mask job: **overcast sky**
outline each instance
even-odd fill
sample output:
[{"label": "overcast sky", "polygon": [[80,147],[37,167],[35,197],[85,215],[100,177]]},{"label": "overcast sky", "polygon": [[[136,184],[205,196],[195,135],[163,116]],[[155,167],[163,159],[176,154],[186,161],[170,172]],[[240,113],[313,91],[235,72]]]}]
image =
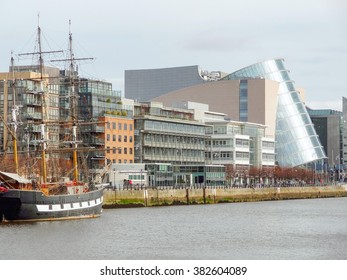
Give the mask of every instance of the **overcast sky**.
[{"label": "overcast sky", "polygon": [[[347,97],[347,0],[341,0],[216,0],[92,0],[12,0],[1,3],[0,24],[1,28],[0,51],[0,72],[7,72],[12,50],[15,54],[34,51],[34,46],[38,21],[36,14],[40,13],[40,24],[43,34],[43,50],[67,49],[69,26],[68,22],[71,18],[75,53],[76,57],[95,57],[94,62],[82,61],[79,68],[83,76],[105,80],[113,83],[113,88],[123,90],[124,84],[124,70],[198,65],[204,70],[218,70],[229,73],[257,62],[280,57],[285,59],[285,64],[297,86],[306,88],[306,104],[314,109],[326,108],[342,110],[342,96]],[[15,56],[17,65],[26,63]]]}]

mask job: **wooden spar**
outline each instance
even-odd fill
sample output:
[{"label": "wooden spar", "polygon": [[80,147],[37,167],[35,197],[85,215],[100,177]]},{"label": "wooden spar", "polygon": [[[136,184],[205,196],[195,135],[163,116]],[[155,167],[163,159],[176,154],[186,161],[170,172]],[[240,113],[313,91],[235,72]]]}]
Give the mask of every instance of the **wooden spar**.
[{"label": "wooden spar", "polygon": [[16,131],[17,131],[17,114],[18,108],[16,105],[16,84],[14,72],[14,62],[13,55],[11,55],[12,76],[13,82],[12,80],[13,94],[13,103],[12,114],[13,128],[14,126],[13,132],[10,133],[13,135],[13,147],[14,155],[15,169],[15,173],[18,174],[19,174],[19,170],[18,155]]},{"label": "wooden spar", "polygon": [[72,129],[73,129],[73,140],[74,144],[73,157],[74,177],[74,179],[77,183],[79,176],[77,166],[78,166],[77,151],[77,128],[75,124]]}]

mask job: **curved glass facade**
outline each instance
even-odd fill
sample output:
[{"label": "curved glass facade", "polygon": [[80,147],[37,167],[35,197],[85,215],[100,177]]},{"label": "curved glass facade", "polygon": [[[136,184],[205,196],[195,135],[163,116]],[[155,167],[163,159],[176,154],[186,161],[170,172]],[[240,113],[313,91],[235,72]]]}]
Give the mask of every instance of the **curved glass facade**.
[{"label": "curved glass facade", "polygon": [[326,158],[324,151],[306,109],[299,97],[299,94],[294,87],[294,83],[289,76],[289,71],[285,69],[283,59],[275,59],[262,62],[241,69],[223,78],[226,80],[236,80],[248,78],[262,78],[276,81],[280,83],[278,97],[276,124],[276,160],[280,166],[297,166],[321,159]]}]

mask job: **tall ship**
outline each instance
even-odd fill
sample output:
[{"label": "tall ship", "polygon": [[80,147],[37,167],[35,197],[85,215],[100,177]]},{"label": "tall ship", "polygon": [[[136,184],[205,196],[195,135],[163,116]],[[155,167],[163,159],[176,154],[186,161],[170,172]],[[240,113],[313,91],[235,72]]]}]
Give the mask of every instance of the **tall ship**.
[{"label": "tall ship", "polygon": [[[13,76],[7,79],[7,83],[3,82],[3,111],[0,115],[2,133],[1,150],[2,157],[0,165],[0,222],[22,222],[76,219],[100,217],[102,210],[104,185],[99,181],[95,181],[86,168],[84,160],[91,148],[84,146],[78,137],[78,129],[87,123],[78,120],[77,106],[78,90],[78,75],[72,45],[71,26],[69,34],[69,47],[67,53],[67,58],[54,61],[65,61],[68,66],[62,77],[61,72],[55,73],[44,66],[43,57],[49,53],[58,53],[63,51],[56,51],[44,52],[41,48],[41,42],[42,38],[40,24],[38,24],[37,35],[37,47],[34,52],[19,55],[32,55],[39,58],[34,72],[28,67],[22,67],[19,71],[15,69],[13,55],[9,74]],[[60,99],[65,99],[62,109]],[[31,102],[23,102],[24,98]],[[62,116],[61,111],[66,112]]]}]

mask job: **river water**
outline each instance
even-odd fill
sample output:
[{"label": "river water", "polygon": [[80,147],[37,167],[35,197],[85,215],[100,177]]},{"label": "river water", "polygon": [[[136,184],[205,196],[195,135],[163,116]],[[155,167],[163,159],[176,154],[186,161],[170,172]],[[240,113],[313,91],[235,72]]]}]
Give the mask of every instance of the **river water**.
[{"label": "river water", "polygon": [[113,259],[132,260],[136,259],[189,260],[209,259],[222,260],[232,259],[255,260],[309,260],[347,260],[347,198],[330,198],[326,199],[294,200],[265,202],[159,207],[120,209],[106,209],[100,218],[93,219],[19,224],[0,224],[0,260],[40,260],[44,259],[55,260],[109,260]]}]

